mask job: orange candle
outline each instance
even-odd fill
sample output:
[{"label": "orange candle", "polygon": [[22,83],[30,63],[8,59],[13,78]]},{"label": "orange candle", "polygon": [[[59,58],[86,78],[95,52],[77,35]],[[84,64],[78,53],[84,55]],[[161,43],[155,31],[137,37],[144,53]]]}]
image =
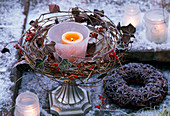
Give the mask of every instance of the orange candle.
[{"label": "orange candle", "polygon": [[81,33],[75,32],[67,32],[63,34],[62,37],[62,44],[72,44],[81,43],[79,42],[83,41],[83,35]]}]

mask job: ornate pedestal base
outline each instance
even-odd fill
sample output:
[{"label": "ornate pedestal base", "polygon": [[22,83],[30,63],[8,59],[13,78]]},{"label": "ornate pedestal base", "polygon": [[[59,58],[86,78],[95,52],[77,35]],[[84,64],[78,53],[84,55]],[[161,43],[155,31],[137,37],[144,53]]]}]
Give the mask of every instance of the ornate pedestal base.
[{"label": "ornate pedestal base", "polygon": [[79,116],[83,115],[87,112],[92,108],[91,101],[88,92],[84,89],[80,87],[74,86],[72,86],[67,83],[66,83],[61,87],[59,87],[53,91],[49,94],[50,110],[50,112],[59,116]]}]

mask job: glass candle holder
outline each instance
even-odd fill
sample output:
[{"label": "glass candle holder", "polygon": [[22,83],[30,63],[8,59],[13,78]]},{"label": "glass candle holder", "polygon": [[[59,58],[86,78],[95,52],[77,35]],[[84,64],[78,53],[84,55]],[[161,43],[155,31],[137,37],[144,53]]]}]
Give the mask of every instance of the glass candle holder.
[{"label": "glass candle holder", "polygon": [[123,24],[126,25],[130,24],[131,23],[134,27],[138,27],[140,24],[140,19],[141,15],[139,7],[139,5],[135,4],[130,4],[126,6],[125,5],[124,11],[123,20]]},{"label": "glass candle holder", "polygon": [[19,94],[16,99],[16,103],[14,116],[40,116],[40,111],[39,100],[36,94],[35,94],[31,92],[25,92],[20,94]]},{"label": "glass candle holder", "polygon": [[[85,57],[86,52],[89,38],[89,29],[85,26],[81,24],[74,22],[67,22],[59,24],[58,24],[49,29],[48,34],[47,34],[50,41],[52,41],[56,42],[55,49],[56,49],[55,58],[57,58],[57,54],[58,55],[63,58],[66,58],[70,61],[68,62],[72,62],[76,60],[76,57]],[[79,42],[80,43],[70,44],[62,44],[62,39],[64,34],[68,32],[72,32],[76,33],[76,32],[81,34],[83,37],[83,41]]]},{"label": "glass candle holder", "polygon": [[167,11],[160,8],[156,9],[149,10],[149,11],[145,13],[144,18],[144,22],[146,29],[146,38],[151,41],[156,42],[154,43],[160,44],[167,40],[168,36],[168,27],[169,15]]}]

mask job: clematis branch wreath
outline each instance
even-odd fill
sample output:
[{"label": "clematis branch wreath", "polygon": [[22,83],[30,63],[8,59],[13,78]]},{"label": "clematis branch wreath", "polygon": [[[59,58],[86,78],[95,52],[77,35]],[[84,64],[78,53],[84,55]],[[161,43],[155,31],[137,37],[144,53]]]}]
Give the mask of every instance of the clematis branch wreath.
[{"label": "clematis branch wreath", "polygon": [[[121,26],[119,22],[117,26],[105,15],[103,10],[94,9],[94,11],[87,10],[77,7],[72,8],[68,11],[61,11],[58,5],[49,5],[51,12],[42,14],[34,21],[30,21],[31,26],[21,37],[18,41],[15,47],[21,51],[17,54],[22,54],[23,57],[14,66],[22,66],[22,64],[26,64],[30,66],[31,69],[43,75],[56,80],[69,81],[76,81],[76,85],[83,86],[92,84],[100,82],[115,66],[120,65],[122,61],[132,42],[130,38],[134,36],[136,29],[132,24],[125,26]],[[74,62],[70,63],[67,59],[64,59],[58,55],[56,60],[53,53],[55,52],[55,42],[48,40],[47,34],[49,29],[53,26],[57,24],[63,22],[77,22],[85,25],[89,28],[91,32],[89,36],[90,38],[88,45],[87,51],[85,57],[75,57],[77,58]],[[19,44],[22,38],[25,39],[22,45]],[[91,79],[97,74],[101,74],[95,79]]]}]

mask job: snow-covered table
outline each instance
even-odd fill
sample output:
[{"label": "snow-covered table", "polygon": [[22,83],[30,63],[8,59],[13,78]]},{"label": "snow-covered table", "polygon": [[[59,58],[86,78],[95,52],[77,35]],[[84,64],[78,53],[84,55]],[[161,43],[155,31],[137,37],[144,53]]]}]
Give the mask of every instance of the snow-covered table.
[{"label": "snow-covered table", "polygon": [[[151,0],[147,1],[143,0],[142,1],[134,0],[118,0],[120,1],[114,0],[73,0],[41,0],[33,0],[35,1],[27,0],[23,1],[21,0],[9,0],[1,2],[0,3],[1,14],[0,19],[0,36],[1,34],[0,43],[0,50],[3,44],[12,40],[17,40],[20,38],[24,21],[25,21],[27,29],[29,28],[29,21],[34,20],[41,14],[49,11],[48,4],[54,3],[59,5],[61,10],[67,10],[71,7],[78,6],[83,8],[92,10],[96,8],[100,10],[104,10],[106,15],[112,19],[115,24],[121,21],[122,24],[123,8],[127,3],[136,3],[140,5],[140,8],[143,14],[149,9],[154,7],[152,2],[156,0]],[[155,61],[163,62],[164,61],[170,63],[170,30],[169,33],[169,38],[165,43],[161,44],[156,44],[151,42],[146,39],[145,35],[145,31],[141,23],[141,29],[137,30],[136,37],[134,40],[134,44],[127,57],[128,61],[136,61],[140,62],[144,61],[148,61],[148,63]],[[10,81],[11,77],[11,80],[15,81],[15,75],[11,76],[10,75],[12,64],[17,61],[16,55],[16,51],[11,44],[11,54],[7,53],[3,54],[0,53],[0,83],[2,86],[0,89],[1,94],[0,95],[0,116],[7,112],[6,111],[10,109],[10,103],[14,102],[12,101],[11,97],[13,93],[8,89],[15,87],[11,87],[16,83]],[[46,92],[40,87],[35,76],[33,72],[24,72],[22,78],[22,82],[19,91],[19,93],[26,91],[31,91],[37,94],[40,100],[41,112],[41,116],[52,116],[48,113],[49,111],[48,96]],[[107,104],[105,107],[109,110],[95,108],[95,105],[98,105],[100,102],[97,95],[102,93],[102,86],[94,88],[86,88],[90,93],[91,98],[93,107],[91,111],[85,115],[87,116],[100,115],[117,115],[114,113],[114,109],[121,110],[127,112],[136,112],[131,110],[125,109],[112,105]],[[58,84],[47,78],[41,78],[40,81],[43,87],[50,90],[56,88]],[[170,71],[169,67],[166,64],[165,69],[161,65],[155,64],[154,66],[161,69],[170,83]],[[170,107],[170,85],[169,83],[169,88],[168,95],[161,105],[161,107],[165,105]],[[26,2],[28,1],[30,4],[27,21],[23,13]],[[155,115],[155,111],[146,111],[144,114],[149,113],[151,115]],[[157,112],[163,110],[161,109],[156,111]],[[138,115],[142,115],[141,111]],[[161,0],[157,0],[159,2]]]},{"label": "snow-covered table", "polygon": [[[59,5],[61,10],[66,10],[70,8],[71,7],[78,6],[83,8],[92,10],[96,8],[100,10],[104,10],[106,15],[108,15],[113,21],[116,25],[119,21],[122,22],[120,19],[122,18],[123,12],[123,7],[128,3],[136,3],[140,4],[142,14],[149,9],[153,7],[151,3],[151,1],[144,1],[144,0],[139,2],[136,0],[124,1],[126,0],[115,1],[115,2],[111,0],[109,1],[102,1],[96,0],[98,1],[90,0],[80,0],[82,1],[75,0],[74,2],[71,0],[62,0],[64,1],[56,0],[52,0],[49,2],[43,1],[37,4],[35,3],[31,3],[28,20],[28,24],[30,20],[35,20],[39,15],[43,13],[48,12],[48,4],[51,3],[57,4]],[[134,39],[134,44],[127,57],[131,62],[132,60],[141,62],[142,61],[147,61],[151,62],[155,60],[155,61],[159,61],[161,62],[163,61],[170,62],[170,55],[166,60],[166,57],[164,57],[153,59],[155,58],[155,53],[157,53],[156,55],[163,54],[167,51],[170,52],[170,39],[164,43],[160,45],[158,45],[147,40],[145,36],[145,31],[143,25],[142,23],[141,26],[139,30],[137,30],[136,37],[136,39]],[[55,89],[58,85],[58,83],[56,83],[47,78],[37,77],[41,80],[38,82],[33,72],[25,72],[23,75],[23,80],[21,85],[21,89],[19,91],[20,93],[28,90],[38,94],[40,100],[41,110],[41,115],[50,116],[49,111],[49,104],[47,91],[45,95],[45,91],[39,86],[39,82],[45,89],[49,89],[50,90]],[[98,100],[98,94],[102,95],[103,91],[102,86],[98,86],[100,87],[88,88],[84,88],[90,92],[93,107],[92,110],[87,113],[86,116],[95,116],[100,115],[98,116],[106,115],[110,116],[115,115],[120,115],[120,111],[115,113],[113,109],[121,110],[125,112],[132,113],[138,112],[128,109],[124,109],[116,106],[112,104],[112,105],[107,104],[105,107],[108,108],[107,110],[103,109],[98,110],[100,109],[95,108],[95,105],[98,105],[101,101]],[[161,108],[156,111],[150,110],[152,111],[140,112],[139,111],[138,115],[147,114],[155,115],[156,114],[160,111],[164,110]],[[170,75],[168,68],[164,69],[159,65],[154,65],[161,69],[166,76],[167,79],[169,79]],[[165,106],[170,105],[170,97],[169,94],[160,106],[162,107],[165,105]],[[167,81],[170,82],[170,80]]]},{"label": "snow-covered table", "polygon": [[[0,37],[0,50],[2,49],[4,45],[10,41],[15,41],[19,39],[17,38],[20,38],[23,28],[24,21],[25,15],[23,14],[24,8],[24,2],[20,0],[21,1],[15,0],[9,0],[3,1],[1,0],[0,3]],[[6,46],[10,49],[10,53],[8,53],[2,54],[0,51],[0,86],[1,84],[0,91],[0,116],[3,116],[11,110],[9,109],[13,109],[12,106],[13,102],[12,98],[14,94],[13,94],[15,87],[15,82],[17,78],[17,72],[13,70],[11,73],[12,67],[12,65],[17,61],[16,54],[16,49],[12,46],[15,44],[10,44],[12,45]]]}]

